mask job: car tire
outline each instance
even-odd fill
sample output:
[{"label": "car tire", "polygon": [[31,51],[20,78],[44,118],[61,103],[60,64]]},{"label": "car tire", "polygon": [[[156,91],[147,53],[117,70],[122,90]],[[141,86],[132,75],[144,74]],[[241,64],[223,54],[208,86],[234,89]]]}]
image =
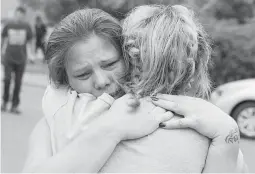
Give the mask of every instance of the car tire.
[{"label": "car tire", "polygon": [[[239,127],[240,133],[241,136],[244,137],[248,138],[255,139],[255,127],[254,122],[250,125],[248,126],[252,126],[252,130],[254,130],[254,135],[252,132],[248,131],[246,127],[247,127],[247,119],[244,118],[249,118],[244,115],[245,114],[241,114],[242,112],[244,113],[246,109],[246,112],[248,108],[253,108],[253,111],[255,112],[255,101],[248,101],[240,104],[233,110],[232,115],[232,116],[236,121]],[[250,119],[252,117],[254,119],[253,117],[255,117],[255,114],[254,112],[251,117],[249,116]],[[246,125],[245,123],[246,120]]]}]

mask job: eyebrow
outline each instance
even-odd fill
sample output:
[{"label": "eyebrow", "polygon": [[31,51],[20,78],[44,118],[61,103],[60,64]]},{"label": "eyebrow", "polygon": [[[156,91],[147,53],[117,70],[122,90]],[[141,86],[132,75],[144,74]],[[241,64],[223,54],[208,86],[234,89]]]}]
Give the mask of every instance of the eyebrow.
[{"label": "eyebrow", "polygon": [[79,75],[81,73],[88,71],[90,71],[90,67],[92,66],[88,65],[85,65],[84,67],[74,70],[73,74],[75,75]]},{"label": "eyebrow", "polygon": [[119,59],[117,56],[115,57],[113,57],[106,60],[102,60],[99,62],[103,64],[115,61]]}]

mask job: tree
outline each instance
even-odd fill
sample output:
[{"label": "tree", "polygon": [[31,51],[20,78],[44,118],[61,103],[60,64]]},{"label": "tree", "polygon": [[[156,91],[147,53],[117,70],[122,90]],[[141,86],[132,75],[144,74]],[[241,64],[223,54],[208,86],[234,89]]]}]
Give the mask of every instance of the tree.
[{"label": "tree", "polygon": [[80,7],[77,1],[75,0],[50,0],[49,2],[45,4],[45,6],[44,11],[46,16],[50,22],[54,23],[58,22],[67,15],[71,13]]},{"label": "tree", "polygon": [[218,0],[215,9],[215,17],[220,20],[223,19],[232,19],[232,18],[236,19],[239,24],[245,24],[248,19],[253,17],[254,15],[254,0],[228,0],[220,1]]}]

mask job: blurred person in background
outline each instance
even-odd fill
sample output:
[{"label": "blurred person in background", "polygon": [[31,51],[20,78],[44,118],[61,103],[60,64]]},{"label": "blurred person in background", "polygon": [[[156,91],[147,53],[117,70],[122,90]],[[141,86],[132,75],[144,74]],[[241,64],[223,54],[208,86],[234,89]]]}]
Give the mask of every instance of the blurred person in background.
[{"label": "blurred person in background", "polygon": [[37,58],[40,56],[38,55],[43,56],[43,63],[44,61],[44,57],[45,49],[44,44],[45,40],[45,36],[47,32],[46,26],[43,21],[41,17],[39,16],[36,17],[35,28],[36,38],[35,51],[37,55]]},{"label": "blurred person in background", "polygon": [[9,100],[9,92],[12,74],[13,73],[15,74],[14,79],[15,83],[14,88],[12,95],[12,106],[10,111],[15,114],[19,114],[18,106],[20,102],[20,98],[19,96],[21,87],[22,79],[24,72],[26,64],[27,56],[27,51],[30,56],[32,53],[32,48],[31,44],[32,36],[32,31],[30,26],[26,20],[25,22],[26,16],[26,9],[22,7],[18,7],[15,11],[14,18],[7,23],[4,27],[2,31],[2,42],[1,47],[2,55],[2,63],[4,67],[4,85],[3,100],[1,108],[1,111],[7,111],[7,104]]}]

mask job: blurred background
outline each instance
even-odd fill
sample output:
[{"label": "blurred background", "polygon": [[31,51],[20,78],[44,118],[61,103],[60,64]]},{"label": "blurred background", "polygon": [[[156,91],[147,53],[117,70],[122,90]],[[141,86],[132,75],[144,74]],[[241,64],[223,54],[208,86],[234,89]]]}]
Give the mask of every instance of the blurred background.
[{"label": "blurred background", "polygon": [[[55,24],[67,15],[75,10],[86,6],[100,8],[111,14],[120,20],[124,18],[126,13],[131,9],[136,6],[144,4],[183,4],[189,7],[193,8],[212,40],[213,53],[212,56],[213,63],[210,67],[210,72],[213,84],[213,92],[210,100],[230,115],[237,121],[242,135],[241,146],[251,172],[255,172],[254,162],[255,160],[255,63],[255,0],[1,0],[1,30],[12,17],[16,7],[21,5],[27,9],[27,13],[26,18],[35,33],[35,25],[36,17],[40,16],[46,27],[46,31],[43,40],[46,42]],[[28,60],[21,90],[21,107],[22,114],[17,115],[7,112],[1,113],[1,135],[2,139],[1,144],[1,171],[14,173],[21,172],[26,154],[27,150],[27,141],[30,133],[38,120],[43,116],[41,108],[41,99],[48,81],[47,72],[47,68],[42,50],[37,50],[36,55]],[[1,78],[4,70],[1,66]],[[35,34],[33,41],[35,48]],[[1,90],[3,85],[1,82]]]}]

